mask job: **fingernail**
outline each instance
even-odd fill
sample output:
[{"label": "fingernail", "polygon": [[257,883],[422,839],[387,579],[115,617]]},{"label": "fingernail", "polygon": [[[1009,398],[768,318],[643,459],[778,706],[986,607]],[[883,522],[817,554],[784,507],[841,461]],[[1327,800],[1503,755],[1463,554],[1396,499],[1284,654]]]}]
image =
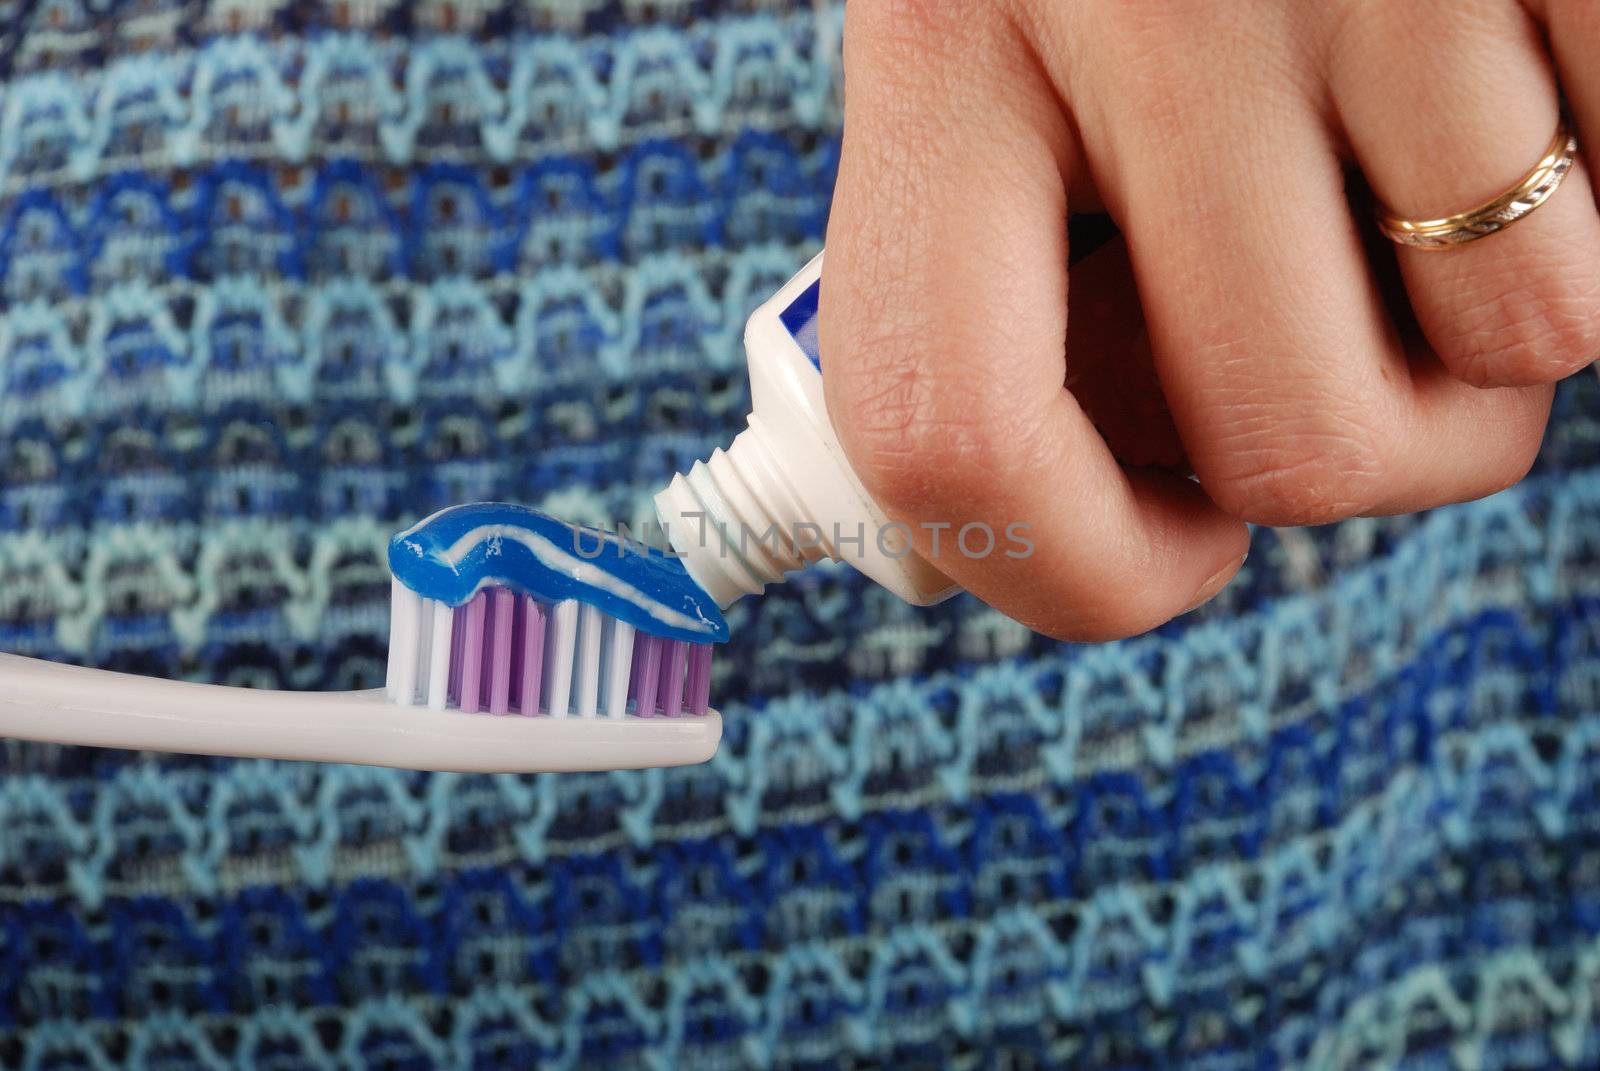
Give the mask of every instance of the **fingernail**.
[{"label": "fingernail", "polygon": [[1197,609],[1213,599],[1238,573],[1249,555],[1244,555],[1206,580],[1198,590],[1194,599],[1182,613],[1186,614]]}]

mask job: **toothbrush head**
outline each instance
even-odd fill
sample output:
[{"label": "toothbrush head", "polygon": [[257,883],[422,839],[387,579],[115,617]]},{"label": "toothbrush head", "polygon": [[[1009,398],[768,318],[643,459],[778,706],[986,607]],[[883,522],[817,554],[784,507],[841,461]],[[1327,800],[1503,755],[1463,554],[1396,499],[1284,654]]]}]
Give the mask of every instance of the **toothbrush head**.
[{"label": "toothbrush head", "polygon": [[612,534],[573,526],[526,507],[487,503],[445,509],[393,539],[388,556],[394,574],[387,692],[395,703],[501,714],[594,717],[705,715],[709,709],[711,645],[727,638],[720,610],[671,556]]}]

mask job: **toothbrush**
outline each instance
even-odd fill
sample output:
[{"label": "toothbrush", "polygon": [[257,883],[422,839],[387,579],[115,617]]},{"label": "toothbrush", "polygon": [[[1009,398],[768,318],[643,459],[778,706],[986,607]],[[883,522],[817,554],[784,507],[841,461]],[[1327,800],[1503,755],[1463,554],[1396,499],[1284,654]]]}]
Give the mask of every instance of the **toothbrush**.
[{"label": "toothbrush", "polygon": [[[819,559],[843,560],[909,603],[929,606],[958,592],[956,585],[912,546],[910,527],[887,519],[850,467],[827,415],[818,332],[822,253],[750,316],[745,333],[754,408],[746,427],[729,446],[673,478],[653,499],[673,556],[514,506],[456,506],[397,536],[389,551],[394,580],[387,689],[347,694],[264,692],[157,681],[0,655],[0,735],[67,743],[471,771],[596,770],[689,764],[710,758],[720,739],[721,719],[708,705],[710,646],[727,638],[720,609]],[[560,544],[588,536],[596,554]]]},{"label": "toothbrush", "polygon": [[720,611],[671,556],[601,531],[575,527],[525,507],[489,503],[452,507],[397,535],[389,547],[392,582],[390,646],[386,688],[340,693],[265,691],[155,679],[0,654],[0,736],[59,743],[228,756],[311,760],[464,772],[528,772],[626,769],[699,763],[715,753],[722,720],[709,706],[711,646],[728,636]]}]

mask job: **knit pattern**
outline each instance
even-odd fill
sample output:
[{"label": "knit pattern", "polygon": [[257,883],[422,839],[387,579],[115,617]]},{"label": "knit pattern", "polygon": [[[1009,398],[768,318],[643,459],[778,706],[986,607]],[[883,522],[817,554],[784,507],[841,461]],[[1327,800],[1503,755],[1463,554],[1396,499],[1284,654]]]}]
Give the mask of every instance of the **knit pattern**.
[{"label": "knit pattern", "polygon": [[[1531,480],[1493,499],[1428,515],[1258,535],[1242,577],[1217,603],[1148,637],[1091,649],[1046,642],[968,598],[914,611],[845,569],[820,568],[728,613],[734,637],[712,683],[727,731],[719,756],[701,768],[578,776],[451,775],[0,744],[0,1066],[24,1068],[878,1068],[1526,1069],[1600,1067],[1600,420],[1600,386],[1568,384]],[[737,432],[749,407],[739,335],[745,316],[820,246],[838,150],[838,7],[767,0],[357,0],[348,3],[0,0],[0,650],[186,679],[293,688],[375,687],[383,681],[387,536],[443,505],[483,498],[516,499],[578,521],[642,523],[654,489]]]}]

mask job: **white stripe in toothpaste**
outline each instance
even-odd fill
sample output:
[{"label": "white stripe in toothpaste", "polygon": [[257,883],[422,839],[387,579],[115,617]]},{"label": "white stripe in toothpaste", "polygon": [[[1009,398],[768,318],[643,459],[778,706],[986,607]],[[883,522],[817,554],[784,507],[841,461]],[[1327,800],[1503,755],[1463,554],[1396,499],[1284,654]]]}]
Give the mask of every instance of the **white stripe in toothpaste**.
[{"label": "white stripe in toothpaste", "polygon": [[[709,623],[702,618],[692,618],[657,601],[627,582],[601,569],[591,562],[563,550],[545,536],[508,525],[492,524],[477,527],[464,534],[438,556],[439,560],[454,569],[480,544],[492,540],[510,539],[524,546],[545,566],[591,587],[603,590],[634,605],[657,621],[667,626],[702,633],[710,631]],[[491,556],[499,553],[497,546],[485,552]]]}]

